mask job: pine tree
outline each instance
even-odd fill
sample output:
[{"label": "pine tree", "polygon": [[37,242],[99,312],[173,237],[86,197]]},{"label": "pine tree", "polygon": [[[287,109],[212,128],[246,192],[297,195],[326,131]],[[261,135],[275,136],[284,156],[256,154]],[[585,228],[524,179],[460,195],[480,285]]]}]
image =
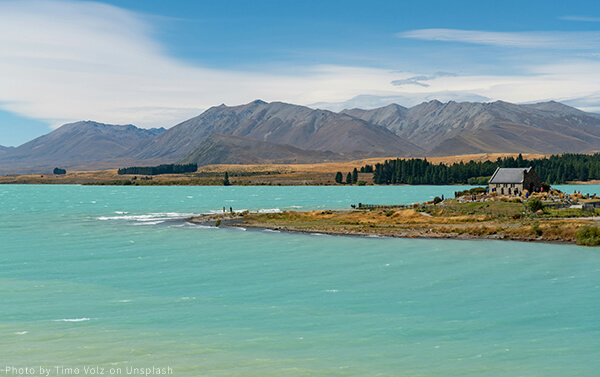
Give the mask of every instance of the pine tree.
[{"label": "pine tree", "polygon": [[349,171],[346,177],[346,184],[352,184],[352,175]]},{"label": "pine tree", "polygon": [[342,173],[338,171],[336,174],[335,178],[335,182],[339,184],[341,184],[343,179]]},{"label": "pine tree", "polygon": [[358,181],[358,172],[357,168],[354,168],[353,172],[352,173],[352,184],[356,184]]},{"label": "pine tree", "polygon": [[225,173],[223,181],[223,185],[228,186],[231,184],[229,180],[228,172],[225,172]]}]

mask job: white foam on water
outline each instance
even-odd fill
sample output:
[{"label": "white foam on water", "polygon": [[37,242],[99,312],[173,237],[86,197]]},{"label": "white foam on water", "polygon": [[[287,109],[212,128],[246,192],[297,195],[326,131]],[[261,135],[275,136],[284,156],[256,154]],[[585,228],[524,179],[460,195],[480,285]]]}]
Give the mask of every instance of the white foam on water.
[{"label": "white foam on water", "polygon": [[280,231],[278,230],[269,229],[265,229],[262,231],[269,232],[280,233]]},{"label": "white foam on water", "polygon": [[28,331],[23,331],[21,332],[15,332],[15,334],[19,335],[23,335],[28,333]]},{"label": "white foam on water", "polygon": [[148,225],[154,225],[165,221],[172,220],[183,219],[198,215],[199,214],[191,213],[167,212],[153,213],[141,215],[128,215],[127,212],[122,212],[121,216],[101,216],[97,218],[97,220],[104,221],[116,220],[117,221],[130,221],[134,222],[149,223]]},{"label": "white foam on water", "polygon": [[54,322],[79,322],[88,321],[91,319],[89,318],[77,318],[73,319],[62,319],[54,320]]},{"label": "white foam on water", "polygon": [[271,208],[269,209],[261,209],[256,212],[260,213],[281,213],[282,211],[278,208]]},{"label": "white foam on water", "polygon": [[159,220],[161,221],[146,221],[139,223],[133,225],[140,226],[155,225],[160,224],[166,222],[163,220]]}]

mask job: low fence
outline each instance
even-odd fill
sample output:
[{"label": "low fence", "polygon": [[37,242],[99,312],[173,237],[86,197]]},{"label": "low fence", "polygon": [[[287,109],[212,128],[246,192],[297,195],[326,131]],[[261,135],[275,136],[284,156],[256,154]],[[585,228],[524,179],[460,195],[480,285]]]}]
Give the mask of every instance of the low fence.
[{"label": "low fence", "polygon": [[369,204],[359,203],[357,207],[355,208],[362,209],[395,209],[399,208],[403,209],[405,208],[412,207],[412,205],[409,206],[405,205],[387,205]]}]

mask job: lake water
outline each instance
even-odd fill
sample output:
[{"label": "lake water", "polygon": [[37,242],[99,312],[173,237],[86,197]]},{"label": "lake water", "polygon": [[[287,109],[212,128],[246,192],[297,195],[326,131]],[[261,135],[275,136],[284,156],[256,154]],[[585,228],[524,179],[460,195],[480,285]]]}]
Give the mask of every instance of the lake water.
[{"label": "lake water", "polygon": [[[52,376],[87,375],[103,371],[105,375],[138,375],[148,371],[131,368],[154,368],[180,376],[598,376],[600,368],[600,252],[598,248],[499,241],[471,241],[342,237],[203,227],[186,223],[183,217],[222,209],[273,211],[291,209],[345,208],[358,203],[407,203],[429,201],[435,196],[451,197],[464,187],[442,186],[336,187],[143,187],[33,186],[0,186],[0,375],[39,375],[42,367]],[[600,192],[600,186],[564,186],[564,191]]]}]

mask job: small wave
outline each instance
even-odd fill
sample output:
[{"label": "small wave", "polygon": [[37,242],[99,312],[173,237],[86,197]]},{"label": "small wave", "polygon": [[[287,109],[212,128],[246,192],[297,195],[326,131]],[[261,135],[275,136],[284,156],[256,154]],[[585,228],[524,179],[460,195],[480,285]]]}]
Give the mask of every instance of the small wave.
[{"label": "small wave", "polygon": [[115,211],[114,213],[122,215],[127,214],[129,213],[126,211]]},{"label": "small wave", "polygon": [[278,230],[268,229],[264,229],[265,232],[269,232],[280,233],[280,231]]},{"label": "small wave", "polygon": [[196,228],[213,229],[216,227],[212,226],[211,226],[199,224],[188,222],[186,222],[183,224],[174,225],[173,227],[180,228],[187,228],[191,227]]},{"label": "small wave", "polygon": [[15,334],[19,335],[23,335],[28,333],[28,331],[23,331],[21,332],[15,332]]},{"label": "small wave", "polygon": [[89,318],[78,318],[74,319],[65,319],[53,320],[56,322],[79,322],[88,321],[91,319]]},{"label": "small wave", "polygon": [[303,206],[291,206],[291,208],[297,208],[295,209],[303,208]]},{"label": "small wave", "polygon": [[282,211],[278,208],[271,208],[269,209],[262,209],[258,210],[258,213],[281,213]]},{"label": "small wave", "polygon": [[138,224],[134,224],[137,226],[156,225],[159,224],[164,223],[165,220],[161,220],[159,221],[145,221]]},{"label": "small wave", "polygon": [[331,289],[329,290],[324,290],[324,292],[333,293],[337,293],[340,291],[336,289]]},{"label": "small wave", "polygon": [[121,216],[102,216],[97,218],[97,220],[106,221],[112,220],[121,221],[146,222],[158,222],[156,221],[165,222],[163,221],[182,219],[199,215],[194,213],[163,212],[159,213],[153,213],[142,215],[128,215],[127,212],[123,212]]},{"label": "small wave", "polygon": [[133,301],[129,299],[125,299],[123,300],[117,300],[117,302],[123,303],[127,303]]}]

